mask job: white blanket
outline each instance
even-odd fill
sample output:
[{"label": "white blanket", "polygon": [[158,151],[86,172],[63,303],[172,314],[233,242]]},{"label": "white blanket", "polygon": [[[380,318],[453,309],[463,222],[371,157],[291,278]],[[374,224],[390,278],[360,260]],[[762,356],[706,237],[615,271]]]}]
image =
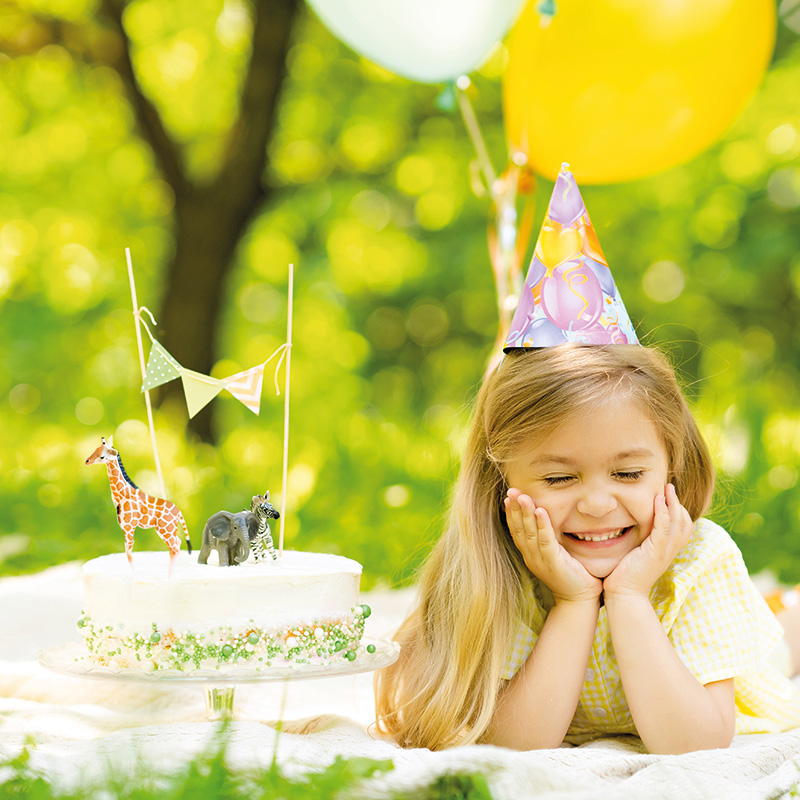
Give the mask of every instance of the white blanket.
[{"label": "white blanket", "polygon": [[[288,774],[323,768],[340,755],[392,759],[395,768],[372,779],[364,789],[366,797],[387,798],[397,789],[411,790],[426,785],[443,773],[479,771],[487,775],[494,797],[500,800],[534,796],[550,800],[648,798],[751,800],[782,797],[800,784],[800,730],[775,736],[738,737],[729,750],[699,752],[681,756],[646,755],[634,737],[600,740],[581,747],[522,753],[489,746],[473,746],[435,753],[425,750],[404,750],[371,735],[368,726],[374,715],[370,674],[319,680],[240,685],[236,690],[235,720],[230,727],[228,758],[234,768],[268,766],[275,754]],[[69,564],[34,575],[0,580],[0,761],[17,754],[29,737],[35,742],[31,764],[63,789],[97,780],[110,768],[136,774],[143,762],[158,771],[173,771],[214,743],[218,724],[207,721],[201,686],[160,686],[124,681],[98,681],[55,674],[39,666],[37,652],[77,639],[75,624],[82,604],[78,564]],[[374,591],[363,596],[375,611],[368,621],[367,635],[379,637],[389,634],[401,620],[412,599],[411,592]],[[275,733],[274,720],[285,719],[291,732]],[[317,719],[307,727],[300,721],[311,716]]]}]

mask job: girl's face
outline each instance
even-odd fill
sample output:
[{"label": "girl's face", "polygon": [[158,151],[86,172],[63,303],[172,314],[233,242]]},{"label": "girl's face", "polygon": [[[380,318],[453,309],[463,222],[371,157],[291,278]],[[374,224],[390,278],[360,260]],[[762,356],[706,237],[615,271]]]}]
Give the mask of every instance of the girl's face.
[{"label": "girl's face", "polygon": [[607,577],[627,554],[640,545],[652,532],[655,496],[664,493],[669,467],[666,449],[652,421],[646,416],[638,402],[631,398],[613,398],[591,411],[570,417],[541,442],[523,444],[506,471],[509,487],[518,489],[547,511],[557,538],[570,555],[580,562],[589,573],[600,579]]}]

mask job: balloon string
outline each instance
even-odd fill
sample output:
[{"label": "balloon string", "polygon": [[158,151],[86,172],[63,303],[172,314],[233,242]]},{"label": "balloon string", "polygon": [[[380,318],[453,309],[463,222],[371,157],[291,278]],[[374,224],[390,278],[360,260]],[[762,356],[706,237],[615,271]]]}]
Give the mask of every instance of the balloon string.
[{"label": "balloon string", "polygon": [[521,231],[516,205],[522,171],[526,165],[524,154],[514,154],[506,170],[498,177],[490,158],[478,121],[466,92],[470,85],[469,77],[461,76],[455,83],[456,97],[467,132],[475,149],[476,159],[470,165],[472,187],[478,196],[488,194],[492,203],[492,211],[487,234],[490,258],[495,280],[498,312],[498,331],[488,369],[492,370],[504,344],[523,285],[522,273],[520,267],[530,236],[533,221],[532,184],[524,191],[527,196],[523,211]]},{"label": "balloon string", "polygon": [[490,194],[497,177],[492,163],[474,111],[465,90],[469,87],[470,81],[468,77],[462,75],[456,82],[456,97],[467,132],[475,149],[478,166],[483,175],[487,188]]}]

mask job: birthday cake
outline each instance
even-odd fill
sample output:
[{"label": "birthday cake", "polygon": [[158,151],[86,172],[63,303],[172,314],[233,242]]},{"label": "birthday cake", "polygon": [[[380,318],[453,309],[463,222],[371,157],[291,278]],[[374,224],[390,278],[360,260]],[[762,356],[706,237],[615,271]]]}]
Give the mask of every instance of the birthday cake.
[{"label": "birthday cake", "polygon": [[276,560],[259,563],[249,560],[230,568],[201,563],[185,552],[178,552],[169,575],[169,555],[163,551],[133,553],[133,569],[124,553],[105,555],[87,562],[83,568],[85,610],[78,623],[92,664],[121,671],[130,669],[150,672],[169,670],[183,672],[245,669],[258,671],[315,664],[321,665],[356,659],[369,607],[358,603],[361,564],[337,555],[288,551]]}]

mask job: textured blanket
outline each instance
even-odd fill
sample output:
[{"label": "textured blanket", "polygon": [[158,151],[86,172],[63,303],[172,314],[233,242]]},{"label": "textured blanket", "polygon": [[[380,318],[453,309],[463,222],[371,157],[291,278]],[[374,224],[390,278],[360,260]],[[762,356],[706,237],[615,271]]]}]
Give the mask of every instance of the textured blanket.
[{"label": "textured blanket", "polygon": [[[800,730],[778,735],[737,737],[731,749],[676,756],[649,756],[634,737],[599,740],[581,747],[522,753],[489,746],[473,746],[435,753],[425,750],[404,750],[371,734],[369,726],[374,714],[370,674],[311,680],[241,685],[236,690],[235,719],[229,730],[228,761],[234,769],[269,766],[275,753],[285,772],[293,774],[324,768],[339,755],[391,759],[395,768],[372,779],[364,788],[365,797],[388,798],[396,789],[413,790],[446,773],[479,771],[486,775],[496,800],[541,797],[549,800],[651,798],[745,800],[790,797],[800,781]],[[76,639],[75,623],[82,605],[78,565],[68,564],[32,576],[0,579],[0,762],[18,753],[26,741],[35,741],[31,765],[64,789],[101,778],[109,768],[135,774],[143,762],[158,771],[171,771],[210,748],[218,725],[207,720],[201,686],[159,686],[123,681],[97,681],[52,673],[38,665],[37,653]],[[378,639],[395,629],[412,599],[411,592],[376,591],[363,596],[374,607],[367,634]],[[274,725],[277,719],[287,720],[287,730],[277,734]]]}]

